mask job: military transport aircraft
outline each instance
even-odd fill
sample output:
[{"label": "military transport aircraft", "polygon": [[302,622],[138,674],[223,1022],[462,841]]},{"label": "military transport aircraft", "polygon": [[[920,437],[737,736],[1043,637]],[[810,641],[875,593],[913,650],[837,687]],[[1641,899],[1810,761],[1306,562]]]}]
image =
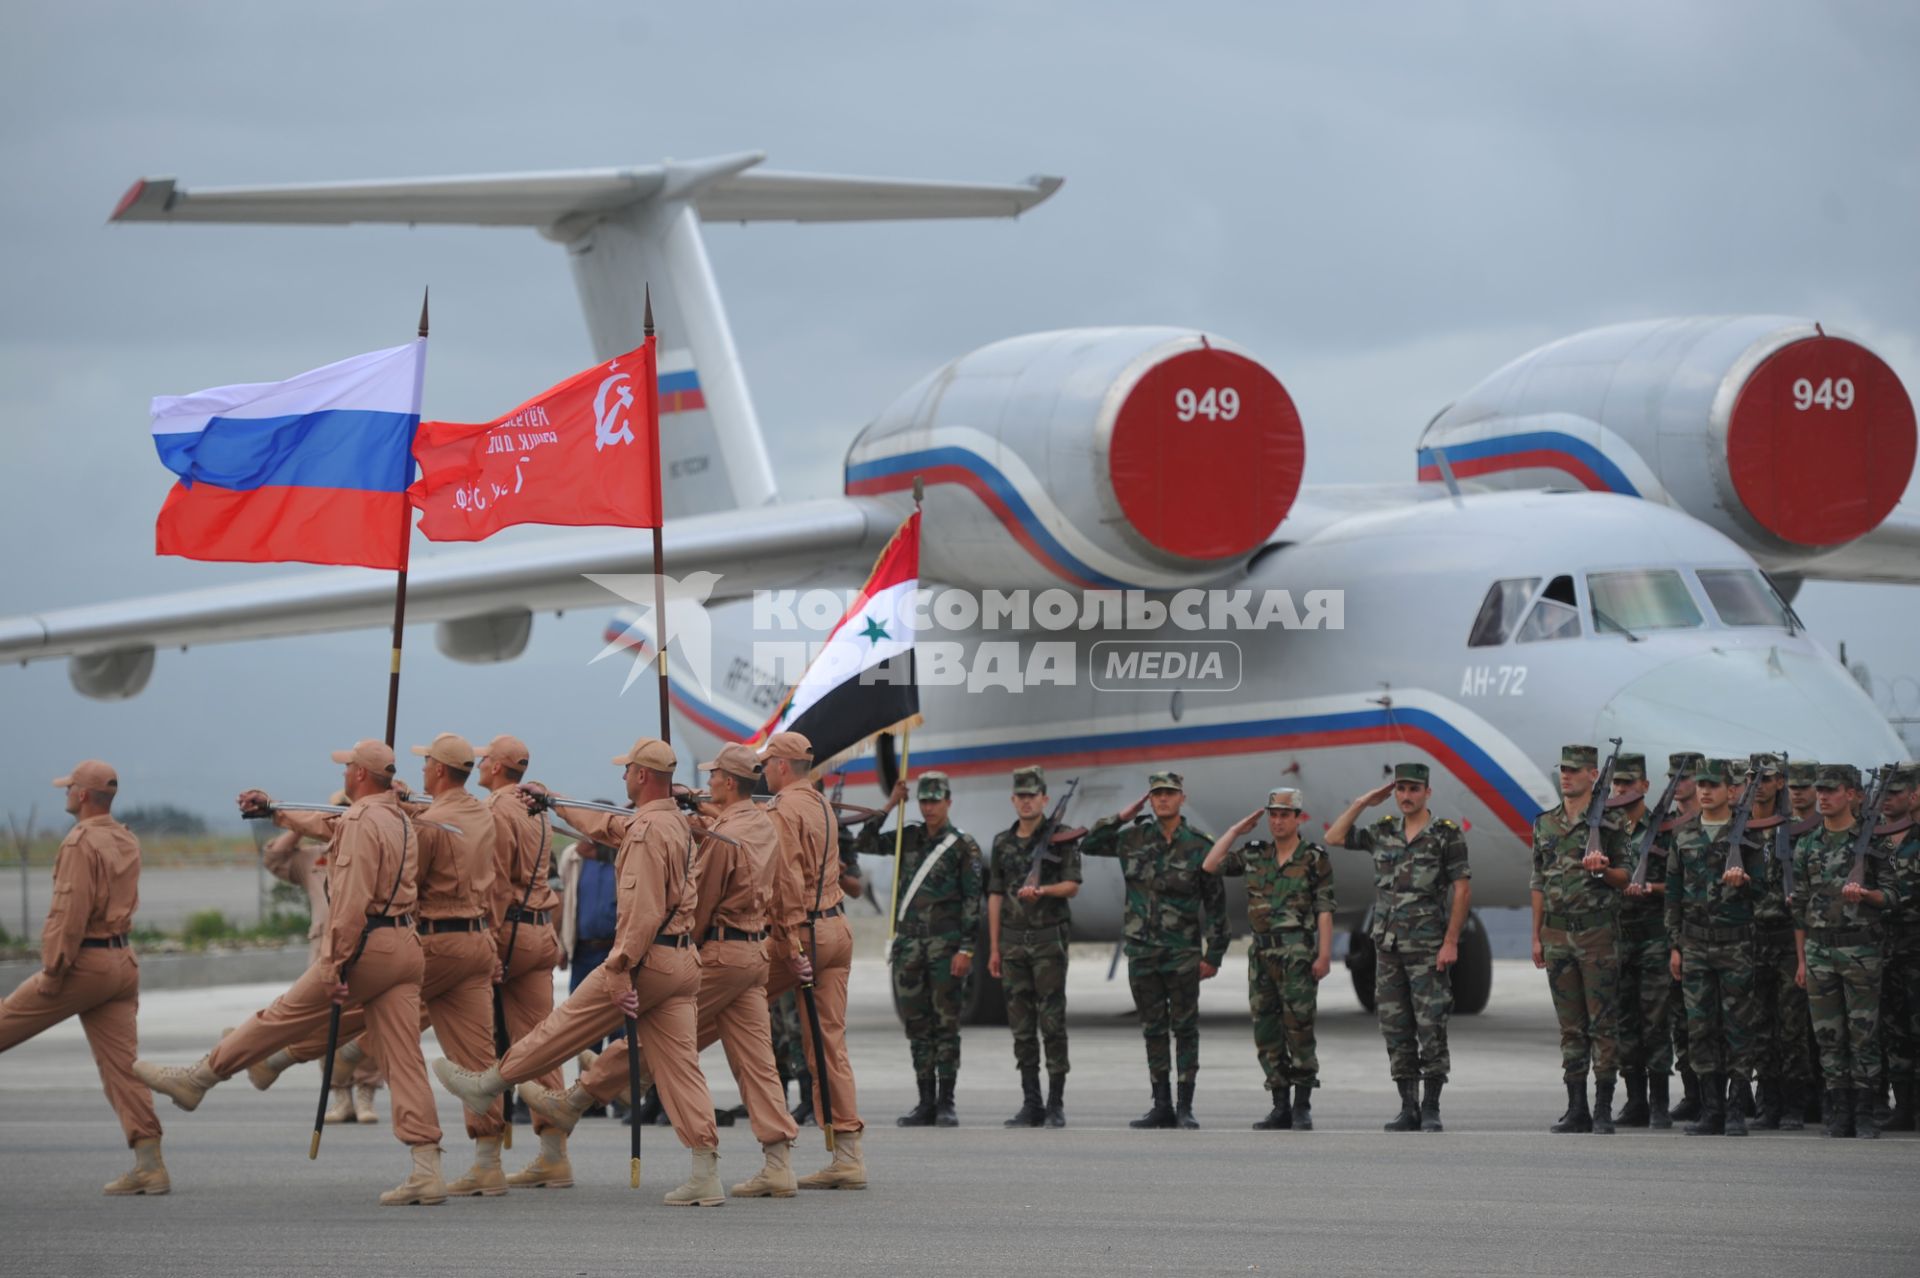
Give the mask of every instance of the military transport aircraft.
[{"label": "military transport aircraft", "polygon": [[[842,496],[794,501],[779,494],[701,235],[703,222],[883,220],[1015,216],[1050,197],[1059,178],[996,186],[767,172],[750,154],[634,169],[187,191],[168,178],[135,183],[114,221],[528,225],[566,249],[599,359],[638,345],[648,281],[665,341],[660,377],[668,576],[710,573],[711,678],[676,677],[674,738],[700,751],[757,729],[798,671],[766,659],[782,643],[823,637],[832,617],[785,616],[752,593],[855,588],[924,483],[923,583],[955,592],[918,638],[951,660],[921,662],[923,723],[910,763],[955,777],[957,821],[984,832],[1006,820],[1009,770],[1033,761],[1081,780],[1071,819],[1084,824],[1135,799],[1152,764],[1184,770],[1192,816],[1218,831],[1280,783],[1301,787],[1322,824],[1406,757],[1433,765],[1436,810],[1468,826],[1477,906],[1524,904],[1530,820],[1554,800],[1559,745],[1619,736],[1655,763],[1677,748],[1878,763],[1906,754],[1882,714],[1790,608],[1802,580],[1920,581],[1920,514],[1899,506],[1916,454],[1914,409],[1898,378],[1871,350],[1806,318],[1755,316],[1665,319],[1599,329],[1544,346],[1496,372],[1428,423],[1405,481],[1302,486],[1310,432],[1274,371],[1221,336],[1184,328],[1102,328],[1016,336],[957,358],[906,390],[850,443]],[[157,648],[383,625],[391,604],[386,574],[350,569],[283,573],[262,582],[0,619],[0,661],[67,657],[75,689],[94,698],[129,698],[145,686]],[[461,662],[509,661],[524,649],[535,613],[611,600],[587,575],[651,572],[650,558],[632,533],[588,533],[435,557],[412,571],[407,617],[436,624],[439,650]],[[1123,891],[1113,865],[1092,863],[1073,917],[1081,939],[1116,937]],[[1334,853],[1357,987],[1371,997],[1361,913],[1371,895],[1364,857]],[[1455,974],[1461,1011],[1486,1004],[1492,959],[1476,919]],[[886,788],[898,766],[889,737],[845,768]],[[1030,610],[970,611],[966,598],[1025,590]],[[651,620],[619,617],[608,637],[643,647]],[[1066,662],[1034,672],[1035,654],[1063,642]]]}]

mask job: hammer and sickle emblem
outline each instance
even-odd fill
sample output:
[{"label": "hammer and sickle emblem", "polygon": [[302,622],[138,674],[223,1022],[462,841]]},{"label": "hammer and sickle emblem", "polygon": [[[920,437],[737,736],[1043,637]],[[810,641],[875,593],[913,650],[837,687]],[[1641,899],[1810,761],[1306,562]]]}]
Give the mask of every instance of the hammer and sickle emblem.
[{"label": "hammer and sickle emblem", "polygon": [[617,372],[603,380],[596,393],[594,401],[596,420],[596,451],[600,451],[613,444],[632,443],[634,439],[630,424],[619,419],[621,413],[633,405],[633,397],[630,374]]}]

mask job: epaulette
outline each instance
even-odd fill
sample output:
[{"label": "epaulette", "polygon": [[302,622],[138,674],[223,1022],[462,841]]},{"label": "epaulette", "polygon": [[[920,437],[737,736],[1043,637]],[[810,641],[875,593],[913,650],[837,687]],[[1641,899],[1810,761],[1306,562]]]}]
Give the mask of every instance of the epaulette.
[{"label": "epaulette", "polygon": [[1450,819],[1442,818],[1434,821],[1434,828],[1440,830],[1457,833],[1461,831],[1457,823]]}]

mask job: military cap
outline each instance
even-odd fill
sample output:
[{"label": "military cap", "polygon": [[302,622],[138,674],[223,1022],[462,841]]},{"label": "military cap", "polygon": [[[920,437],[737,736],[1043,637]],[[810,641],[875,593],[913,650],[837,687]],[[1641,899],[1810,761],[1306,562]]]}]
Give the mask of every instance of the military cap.
[{"label": "military cap", "polygon": [[950,782],[947,773],[936,771],[921,773],[917,781],[916,798],[920,800],[945,800],[951,797]]},{"label": "military cap", "polygon": [[478,756],[490,758],[509,769],[524,773],[530,763],[530,752],[523,740],[509,734],[501,734],[492,739],[486,746],[477,751]]},{"label": "military cap", "polygon": [[377,776],[392,778],[396,772],[393,750],[381,740],[363,739],[347,749],[332,751],[330,757],[334,763],[356,765]]},{"label": "military cap", "polygon": [[1887,789],[1889,793],[1904,792],[1914,789],[1920,782],[1920,765],[1911,763],[1898,766],[1888,782]]},{"label": "military cap", "polygon": [[1668,766],[1670,771],[1680,773],[1684,776],[1696,773],[1704,763],[1704,757],[1701,753],[1692,751],[1682,751],[1669,754]]},{"label": "military cap", "polygon": [[89,790],[117,790],[117,773],[109,764],[98,760],[85,760],[75,766],[67,776],[54,779],[52,785],[58,788],[67,788],[77,785]]},{"label": "military cap", "polygon": [[1172,790],[1184,793],[1184,782],[1182,774],[1171,771],[1157,771],[1149,774],[1149,790]]},{"label": "military cap", "polygon": [[737,743],[730,743],[723,746],[717,753],[714,759],[700,764],[699,769],[703,771],[722,771],[739,778],[750,779],[759,775],[761,768],[760,760],[749,746]]},{"label": "military cap", "polygon": [[1720,784],[1731,784],[1734,778],[1732,760],[1724,758],[1702,759],[1694,770],[1694,779],[1698,782],[1706,782]]},{"label": "military cap", "polygon": [[463,737],[454,733],[446,732],[437,735],[428,746],[415,745],[410,748],[414,755],[434,760],[446,766],[466,771],[474,766],[475,753],[470,743]]},{"label": "military cap", "polygon": [[1013,774],[1012,794],[1017,795],[1041,795],[1047,793],[1047,789],[1044,769],[1037,765],[1033,765],[1016,769]]},{"label": "military cap", "polygon": [[1297,813],[1302,809],[1301,792],[1295,788],[1283,787],[1270,790],[1265,807],[1267,811],[1282,810],[1291,810]]},{"label": "military cap", "polygon": [[642,737],[635,742],[628,752],[612,758],[611,763],[623,766],[635,764],[654,771],[671,772],[677,766],[677,756],[667,743],[656,738]]},{"label": "military cap", "polygon": [[810,740],[802,734],[790,731],[784,731],[773,735],[768,741],[762,751],[763,758],[812,759],[812,746]]},{"label": "military cap", "polygon": [[1596,768],[1599,764],[1599,753],[1597,747],[1590,745],[1571,744],[1562,747],[1559,767],[1564,768]]},{"label": "military cap", "polygon": [[1616,780],[1638,781],[1646,779],[1646,760],[1644,754],[1623,752],[1617,758],[1613,775]]},{"label": "military cap", "polygon": [[1410,781],[1424,786],[1430,784],[1430,771],[1428,765],[1416,762],[1407,762],[1394,765],[1393,777],[1395,782]]},{"label": "military cap", "polygon": [[1793,788],[1812,786],[1815,782],[1820,764],[1814,761],[1791,761],[1788,767],[1788,785]]},{"label": "military cap", "polygon": [[1821,788],[1860,788],[1860,775],[1857,768],[1850,764],[1822,764],[1817,772],[1816,787]]},{"label": "military cap", "polygon": [[1749,762],[1745,759],[1731,758],[1726,761],[1728,765],[1730,781],[1737,784],[1745,781],[1749,770]]},{"label": "military cap", "polygon": [[1755,757],[1763,777],[1777,777],[1783,775],[1783,764],[1779,755],[1772,753],[1762,753]]}]

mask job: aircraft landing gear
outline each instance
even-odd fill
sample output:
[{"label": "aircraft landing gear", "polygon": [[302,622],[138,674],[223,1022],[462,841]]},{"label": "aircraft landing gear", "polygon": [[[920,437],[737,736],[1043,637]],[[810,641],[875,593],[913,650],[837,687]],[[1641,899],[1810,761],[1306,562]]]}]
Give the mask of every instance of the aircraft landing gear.
[{"label": "aircraft landing gear", "polygon": [[[1489,1002],[1492,976],[1490,943],[1478,914],[1471,911],[1460,939],[1458,960],[1452,970],[1454,1013],[1468,1015],[1480,1013]],[[1346,965],[1352,978],[1356,995],[1364,1008],[1370,1012],[1376,1010],[1374,991],[1376,960],[1373,944],[1368,934],[1370,915],[1350,935]]]}]

